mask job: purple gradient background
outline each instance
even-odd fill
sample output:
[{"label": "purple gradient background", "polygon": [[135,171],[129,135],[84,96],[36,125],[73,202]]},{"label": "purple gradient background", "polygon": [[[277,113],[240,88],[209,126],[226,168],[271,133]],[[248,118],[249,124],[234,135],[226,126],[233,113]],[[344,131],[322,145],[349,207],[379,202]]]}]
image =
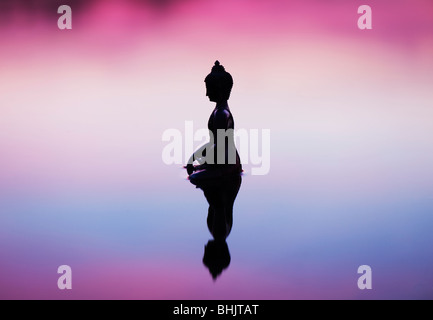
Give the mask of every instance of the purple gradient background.
[{"label": "purple gradient background", "polygon": [[[73,10],[73,31],[58,31],[56,9],[60,1],[1,2],[0,36],[0,299],[433,299],[433,147],[433,3],[428,0],[369,1],[191,0],[187,1],[115,1],[68,1]],[[251,176],[249,165],[234,210],[234,227],[228,241],[232,258],[231,265],[215,283],[202,263],[203,248],[210,236],[206,226],[207,203],[201,193],[186,181],[183,169],[162,163],[162,133],[169,128],[183,129],[185,121],[193,121],[197,129],[205,126],[213,105],[206,100],[203,80],[217,58],[236,79],[230,103],[238,129],[271,129],[271,173],[266,176]],[[73,271],[73,290],[66,292],[57,290],[57,266],[69,264]],[[357,267],[365,263],[373,268],[373,291],[357,290]],[[362,31],[357,28],[357,7],[367,3],[373,8],[373,30]]]}]

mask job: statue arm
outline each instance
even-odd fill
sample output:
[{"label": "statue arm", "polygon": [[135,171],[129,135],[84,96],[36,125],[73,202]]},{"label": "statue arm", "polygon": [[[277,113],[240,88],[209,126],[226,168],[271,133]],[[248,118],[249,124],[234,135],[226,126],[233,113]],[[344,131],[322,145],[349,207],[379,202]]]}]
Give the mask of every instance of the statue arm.
[{"label": "statue arm", "polygon": [[195,151],[190,157],[187,163],[186,169],[187,169],[188,174],[190,174],[194,171],[200,169],[200,167],[194,167],[193,163],[196,161],[198,162],[200,166],[206,164],[206,150],[209,148],[213,148],[214,144],[212,141],[205,144]]},{"label": "statue arm", "polygon": [[[200,170],[201,166],[207,164],[206,158],[207,150],[211,150],[215,150],[217,145],[217,136],[214,135],[213,140],[211,136],[211,141],[205,144],[194,152],[190,157],[187,163],[186,168],[189,175],[196,170]],[[227,130],[230,113],[226,110],[219,110],[214,116],[214,123],[215,129],[211,131],[217,133],[218,128],[219,129]],[[193,166],[194,161],[198,162],[200,166],[196,167]],[[214,158],[214,163],[216,163],[216,152],[214,151],[214,155],[215,159]]]}]

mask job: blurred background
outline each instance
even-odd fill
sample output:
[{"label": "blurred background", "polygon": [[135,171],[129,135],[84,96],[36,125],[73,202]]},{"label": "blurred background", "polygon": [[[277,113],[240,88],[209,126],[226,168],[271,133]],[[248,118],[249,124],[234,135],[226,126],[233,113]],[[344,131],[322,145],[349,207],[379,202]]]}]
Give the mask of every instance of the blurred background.
[{"label": "blurred background", "polygon": [[[429,0],[360,1],[276,0],[198,0],[0,1],[0,299],[433,299],[433,254],[431,229],[433,222],[433,3]],[[193,121],[196,129],[205,128],[213,106],[205,95],[204,79],[217,58],[235,80],[230,103],[237,129],[271,129],[271,172],[265,176],[253,176],[248,164],[234,208],[233,231],[227,240],[232,263],[215,282],[202,262],[205,244],[211,237],[206,225],[208,204],[202,192],[189,183],[181,166],[166,166],[162,160],[162,133],[171,127],[183,131],[186,121]],[[70,264],[73,274],[73,291],[62,291],[57,289],[57,267]],[[373,269],[373,291],[359,291],[357,267],[367,264]],[[368,4],[373,10],[373,30],[358,30],[358,6]],[[72,8],[72,30],[58,30],[58,6],[66,4]]]}]

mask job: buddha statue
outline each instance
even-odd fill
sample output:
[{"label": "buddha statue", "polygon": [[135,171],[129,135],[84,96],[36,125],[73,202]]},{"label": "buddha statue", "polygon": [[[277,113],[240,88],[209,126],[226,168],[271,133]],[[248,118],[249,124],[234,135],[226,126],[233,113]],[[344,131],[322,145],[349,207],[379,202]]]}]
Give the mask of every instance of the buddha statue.
[{"label": "buddha statue", "polygon": [[[210,141],[192,154],[186,167],[190,180],[199,180],[217,178],[229,175],[234,175],[242,173],[242,167],[239,155],[236,149],[234,139],[234,119],[228,104],[233,85],[233,78],[218,61],[216,61],[209,75],[205,78],[206,90],[206,95],[210,101],[216,103],[216,105],[209,118],[208,125]],[[194,165],[195,160],[199,165]]]}]

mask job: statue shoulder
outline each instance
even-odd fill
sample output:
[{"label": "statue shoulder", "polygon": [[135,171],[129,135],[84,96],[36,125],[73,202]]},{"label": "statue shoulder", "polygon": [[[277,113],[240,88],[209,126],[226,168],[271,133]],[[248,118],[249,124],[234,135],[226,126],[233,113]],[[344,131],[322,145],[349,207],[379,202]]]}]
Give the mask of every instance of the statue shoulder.
[{"label": "statue shoulder", "polygon": [[228,110],[224,109],[219,109],[215,111],[213,115],[213,124],[214,128],[219,129],[227,129],[228,127],[230,117],[230,113]]}]

